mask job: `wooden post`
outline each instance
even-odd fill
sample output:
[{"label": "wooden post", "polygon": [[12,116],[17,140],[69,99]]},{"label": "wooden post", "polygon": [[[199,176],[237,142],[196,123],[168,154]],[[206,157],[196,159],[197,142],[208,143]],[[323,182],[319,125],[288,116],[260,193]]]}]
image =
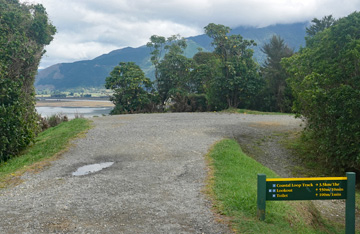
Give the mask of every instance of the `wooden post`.
[{"label": "wooden post", "polygon": [[347,191],[346,208],[346,212],[345,216],[346,220],[346,234],[355,234],[355,188],[356,174],[353,172],[348,172],[346,173],[347,179]]},{"label": "wooden post", "polygon": [[257,215],[260,220],[263,221],[265,220],[266,199],[266,175],[264,174],[258,174],[257,193]]}]

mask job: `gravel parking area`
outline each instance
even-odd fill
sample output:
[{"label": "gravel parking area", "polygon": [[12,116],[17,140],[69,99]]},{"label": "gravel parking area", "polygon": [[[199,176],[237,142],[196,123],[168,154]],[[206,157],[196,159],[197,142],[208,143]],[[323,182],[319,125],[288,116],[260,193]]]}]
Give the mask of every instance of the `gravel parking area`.
[{"label": "gravel parking area", "polygon": [[[288,131],[298,129],[301,121],[285,115],[259,115],[204,113],[170,113],[163,114],[123,115],[94,118],[94,128],[90,130],[86,136],[75,141],[72,148],[48,168],[36,174],[24,174],[23,183],[13,188],[0,190],[0,233],[231,233],[227,225],[217,222],[210,203],[202,192],[206,175],[206,167],[204,157],[213,143],[224,138],[237,138],[240,142],[255,139],[251,136],[267,135],[274,131]],[[80,167],[91,164],[107,163],[114,162],[110,166],[97,172],[76,176],[72,174]],[[271,152],[270,155],[278,155],[278,152]],[[281,172],[284,176],[288,171]]]}]

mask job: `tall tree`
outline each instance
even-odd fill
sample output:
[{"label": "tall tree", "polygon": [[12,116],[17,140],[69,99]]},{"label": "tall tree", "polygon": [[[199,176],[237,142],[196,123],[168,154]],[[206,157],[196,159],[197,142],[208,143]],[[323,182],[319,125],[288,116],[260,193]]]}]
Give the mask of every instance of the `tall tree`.
[{"label": "tall tree", "polygon": [[210,52],[203,52],[201,51],[194,55],[193,59],[194,63],[194,68],[191,73],[191,82],[193,86],[193,92],[200,94],[206,93],[209,91],[211,83],[216,77],[221,76],[220,65],[220,61],[218,57],[214,53]]},{"label": "tall tree", "polygon": [[187,46],[186,40],[179,35],[174,35],[167,38],[159,36],[153,36],[149,39],[152,40],[146,45],[152,49],[152,55],[151,59],[155,67],[155,81],[156,87],[159,93],[160,97],[162,103],[173,95],[177,93],[188,93],[188,86],[189,76],[191,68],[191,60],[185,57],[183,54]]},{"label": "tall tree", "polygon": [[51,42],[56,31],[55,27],[49,23],[48,17],[44,7],[40,4],[34,5],[20,4],[18,0],[0,0],[0,161],[5,160],[16,154],[33,141],[37,128],[37,115],[35,109],[35,102],[34,81],[40,60],[45,51],[43,47]]},{"label": "tall tree", "polygon": [[192,61],[183,55],[184,50],[187,46],[186,40],[178,35],[167,38],[168,44],[165,48],[169,51],[164,57],[159,67],[160,75],[157,81],[157,88],[162,102],[166,101],[169,97],[182,96],[187,95],[189,88],[188,84],[190,76],[190,72],[192,65]]},{"label": "tall tree", "polygon": [[158,77],[158,67],[160,63],[161,58],[163,57],[163,53],[166,41],[165,37],[161,36],[153,35],[150,38],[150,42],[147,43],[147,48],[148,46],[151,50],[151,61],[155,68],[155,78],[157,81]]},{"label": "tall tree", "polygon": [[294,51],[288,47],[285,43],[283,39],[278,36],[274,35],[270,41],[270,42],[265,44],[262,49],[262,52],[266,54],[267,58],[264,64],[261,69],[262,75],[266,82],[265,91],[264,89],[265,97],[265,101],[268,106],[268,111],[291,112],[292,99],[291,90],[286,81],[287,76],[285,70],[280,63],[282,58],[292,57]]},{"label": "tall tree", "polygon": [[306,28],[306,32],[307,36],[305,38],[307,47],[317,43],[316,40],[317,40],[316,35],[321,32],[337,23],[337,20],[333,18],[332,14],[327,16],[325,16],[321,19],[314,18],[311,22],[313,23],[309,26],[311,27]]},{"label": "tall tree", "polygon": [[331,27],[332,26],[336,23],[336,19],[331,15],[327,15],[329,16],[325,16],[321,19],[314,18],[311,22],[312,24],[310,27],[306,28],[306,32],[309,37],[313,37],[314,36],[318,33],[321,32],[327,28]]},{"label": "tall tree", "polygon": [[114,90],[114,94],[110,101],[114,101],[115,107],[110,114],[136,113],[141,112],[151,112],[156,104],[156,95],[154,95],[153,90],[152,83],[149,78],[145,77],[144,73],[139,66],[132,62],[121,62],[118,67],[117,65],[110,74],[110,76],[106,78],[106,82],[105,86],[106,88]]},{"label": "tall tree", "polygon": [[306,118],[307,122],[307,134],[319,157],[329,164],[336,170],[360,170],[360,125],[359,121],[360,111],[360,19],[360,12],[354,12],[348,16],[338,20],[335,25],[326,30],[318,33],[314,36],[315,40],[304,48],[300,52],[289,58],[284,60],[283,64],[290,75],[290,82],[295,98],[294,110],[300,115]]},{"label": "tall tree", "polygon": [[226,35],[230,32],[230,28],[223,25],[217,25],[212,23],[205,27],[205,33],[213,39],[213,44],[215,47],[214,53],[217,55],[221,62],[222,76],[214,78],[209,96],[209,101],[211,102],[215,109],[220,109],[232,107],[244,107],[250,103],[253,96],[257,93],[259,88],[258,85],[259,82],[258,67],[252,58],[253,54],[253,50],[249,48],[252,46],[256,46],[256,44],[253,40],[249,41],[243,39],[242,35]]}]

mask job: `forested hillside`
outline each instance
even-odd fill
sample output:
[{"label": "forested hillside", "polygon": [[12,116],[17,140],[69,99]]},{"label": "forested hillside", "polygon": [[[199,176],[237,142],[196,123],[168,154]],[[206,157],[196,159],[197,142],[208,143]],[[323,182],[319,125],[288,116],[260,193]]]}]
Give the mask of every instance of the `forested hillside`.
[{"label": "forested hillside", "polygon": [[[144,71],[146,76],[154,81],[154,72],[153,67],[150,61],[150,51],[145,45],[137,48],[131,48],[129,47],[113,51],[108,54],[102,55],[92,60],[80,61],[72,63],[63,63],[57,64],[40,71],[37,77],[35,84],[36,88],[41,89],[47,88],[50,89],[63,90],[71,88],[84,87],[97,87],[105,85],[105,79],[113,68],[121,62],[135,62]],[[255,41],[258,45],[254,47],[254,58],[258,63],[262,64],[266,58],[265,54],[260,50],[265,43],[268,43],[274,34],[281,36],[288,45],[296,51],[305,44],[305,29],[308,23],[296,23],[298,24],[278,25],[261,28],[239,27],[232,30],[230,34],[240,34],[246,39]],[[187,47],[184,53],[189,59],[198,52],[198,48],[202,48],[205,51],[212,51],[211,40],[206,34],[187,38]]]}]

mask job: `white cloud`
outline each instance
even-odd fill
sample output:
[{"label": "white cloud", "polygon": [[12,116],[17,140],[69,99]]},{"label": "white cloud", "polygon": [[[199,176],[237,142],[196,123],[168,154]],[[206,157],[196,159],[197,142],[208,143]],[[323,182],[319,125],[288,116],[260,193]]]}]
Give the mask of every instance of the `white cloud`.
[{"label": "white cloud", "polygon": [[55,63],[76,61],[77,60],[90,59],[112,50],[128,46],[137,47],[145,44],[153,34],[167,36],[179,34],[185,37],[203,33],[203,27],[211,22],[233,27],[242,25],[260,27],[278,23],[290,23],[307,21],[315,17],[319,18],[331,14],[336,18],[345,16],[360,9],[360,1],[356,0],[252,0],[166,0],[105,0],[101,1],[95,0],[30,0],[30,2],[40,3],[44,5],[52,22],[57,28],[58,32],[53,42],[47,48],[47,54],[42,60],[42,66],[48,66]]}]

